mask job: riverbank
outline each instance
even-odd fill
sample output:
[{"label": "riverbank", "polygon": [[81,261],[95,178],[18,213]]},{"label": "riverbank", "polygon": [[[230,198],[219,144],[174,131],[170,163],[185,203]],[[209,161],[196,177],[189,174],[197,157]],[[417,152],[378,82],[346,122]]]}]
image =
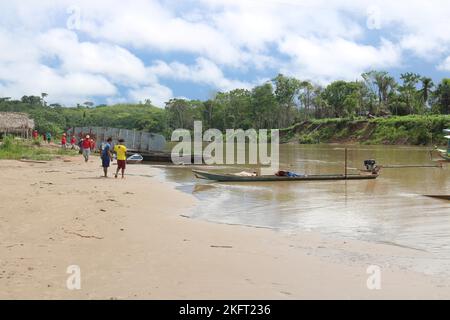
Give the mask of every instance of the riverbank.
[{"label": "riverbank", "polygon": [[[429,254],[405,248],[361,242],[326,239],[315,233],[289,234],[268,230],[215,224],[189,219],[183,216],[196,205],[195,199],[156,178],[159,170],[146,166],[130,166],[126,180],[100,178],[101,169],[97,158],[86,164],[78,157],[57,160],[45,163],[25,163],[14,161],[0,161],[0,174],[2,182],[0,186],[0,299],[225,299],[262,299],[359,298],[364,299],[407,298],[450,298],[450,284],[448,280],[404,270],[390,263],[383,263],[391,258],[406,257],[419,260],[429,258]],[[81,268],[81,290],[69,291],[66,286],[67,267],[76,264]],[[381,268],[381,290],[370,291],[367,287],[367,267],[378,263]]]},{"label": "riverbank", "polygon": [[376,145],[429,145],[446,144],[444,137],[443,130],[450,127],[450,115],[417,116],[412,116],[370,119],[325,119],[305,121],[297,124],[290,128],[279,131],[282,142],[287,143],[313,144],[320,143],[356,143]]}]

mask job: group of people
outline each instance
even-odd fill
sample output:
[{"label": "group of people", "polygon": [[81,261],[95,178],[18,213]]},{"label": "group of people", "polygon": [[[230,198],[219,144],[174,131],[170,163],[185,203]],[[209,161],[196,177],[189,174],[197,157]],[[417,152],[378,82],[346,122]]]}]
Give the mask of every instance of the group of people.
[{"label": "group of people", "polygon": [[[125,141],[123,139],[119,139],[117,144],[112,149],[112,138],[108,138],[106,142],[101,150],[101,155],[102,165],[104,173],[104,177],[108,177],[108,170],[114,159],[113,153],[117,154],[117,169],[114,177],[117,178],[120,171],[123,179],[125,173],[127,157],[126,158],[127,149],[125,145]],[[81,154],[82,154],[86,163],[88,162],[91,154],[96,148],[96,141],[89,135],[87,135],[83,138],[79,140],[78,144],[75,135],[72,135],[70,141],[70,147],[75,150],[75,146],[78,145]],[[68,138],[66,133],[64,133],[61,138],[61,147],[66,150],[68,146]],[[51,133],[47,132],[42,135],[44,141],[51,144],[52,137]],[[34,130],[32,134],[34,140],[39,140],[39,134],[37,130]]]},{"label": "group of people", "polygon": [[[42,140],[47,143],[50,144],[52,140],[52,134],[49,132],[47,132],[42,134]],[[61,145],[63,149],[66,149],[68,145],[67,135],[68,134],[64,133],[61,139]],[[70,142],[72,149],[75,149],[76,141],[77,141],[75,137],[76,136],[72,136]],[[35,141],[37,141],[39,138],[39,134],[37,130],[35,130],[32,132],[32,136]]]},{"label": "group of people", "polygon": [[[125,141],[123,139],[119,139],[117,144],[112,149],[112,138],[108,138],[106,142],[104,142],[100,151],[104,176],[106,179],[108,176],[108,170],[114,160],[113,151],[116,155],[117,161],[117,169],[115,174],[115,178],[118,178],[119,172],[121,171],[122,178],[124,178],[126,166],[126,162],[127,158],[126,155],[127,149],[125,145],[124,146]],[[91,152],[95,150],[96,146],[95,140],[88,135],[86,137],[80,140],[80,150],[84,156],[85,162],[88,162]]]},{"label": "group of people", "polygon": [[[61,145],[63,149],[67,149],[68,143],[67,138],[67,134],[64,133],[61,139]],[[75,149],[76,141],[76,140],[75,136],[72,136],[70,141],[70,145],[72,150]]]},{"label": "group of people", "polygon": [[107,178],[108,176],[108,170],[111,164],[114,160],[113,151],[117,156],[117,167],[115,175],[115,178],[118,178],[119,171],[121,171],[122,180],[124,177],[126,166],[127,157],[126,156],[127,149],[124,143],[126,142],[123,139],[119,139],[117,144],[112,149],[112,138],[108,138],[102,149],[101,153],[102,165],[104,173],[104,177]]},{"label": "group of people", "polygon": [[[52,136],[50,132],[47,132],[42,134],[42,140],[47,143],[50,144],[52,139]],[[37,130],[34,130],[32,134],[33,139],[37,141],[39,138],[39,134]]]}]

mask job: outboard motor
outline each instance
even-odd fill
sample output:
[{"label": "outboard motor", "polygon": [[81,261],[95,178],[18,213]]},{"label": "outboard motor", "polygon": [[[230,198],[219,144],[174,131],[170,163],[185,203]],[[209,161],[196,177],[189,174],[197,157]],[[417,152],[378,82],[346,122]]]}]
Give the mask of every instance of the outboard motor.
[{"label": "outboard motor", "polygon": [[375,160],[365,160],[364,163],[364,165],[367,171],[370,172],[374,173],[374,174],[378,173],[379,169],[377,165]]}]

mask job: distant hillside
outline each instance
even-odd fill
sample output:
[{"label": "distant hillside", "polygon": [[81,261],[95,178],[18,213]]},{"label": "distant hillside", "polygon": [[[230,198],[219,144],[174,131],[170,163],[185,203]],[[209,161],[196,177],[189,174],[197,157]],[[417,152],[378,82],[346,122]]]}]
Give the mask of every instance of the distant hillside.
[{"label": "distant hillside", "polygon": [[328,119],[305,121],[297,124],[287,129],[281,130],[281,142],[288,143],[312,144],[321,143],[352,143],[375,144],[400,145],[402,144],[417,145],[445,144],[443,130],[450,127],[450,115],[434,115],[432,116],[410,116],[402,117],[380,118],[368,120],[334,119]]}]

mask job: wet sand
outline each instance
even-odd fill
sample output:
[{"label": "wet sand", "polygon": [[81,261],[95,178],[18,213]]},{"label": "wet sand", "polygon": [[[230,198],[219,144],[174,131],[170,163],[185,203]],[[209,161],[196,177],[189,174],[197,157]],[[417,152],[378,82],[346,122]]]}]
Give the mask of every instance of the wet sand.
[{"label": "wet sand", "polygon": [[[389,262],[394,258],[408,258],[412,262],[430,258],[430,254],[402,247],[326,238],[316,233],[283,233],[270,230],[217,224],[194,220],[182,216],[196,206],[195,198],[176,190],[173,186],[154,177],[159,174],[159,170],[146,166],[129,166],[126,180],[100,178],[101,172],[98,159],[85,164],[80,157],[67,162],[57,160],[44,164],[0,160],[0,299],[315,299],[391,299],[395,298],[418,299],[450,298],[450,282],[435,276],[428,276],[401,268]],[[381,266],[381,290],[369,290],[366,285],[368,277],[367,268],[375,263]],[[67,268],[70,264],[81,267],[81,290],[67,290]]]}]

